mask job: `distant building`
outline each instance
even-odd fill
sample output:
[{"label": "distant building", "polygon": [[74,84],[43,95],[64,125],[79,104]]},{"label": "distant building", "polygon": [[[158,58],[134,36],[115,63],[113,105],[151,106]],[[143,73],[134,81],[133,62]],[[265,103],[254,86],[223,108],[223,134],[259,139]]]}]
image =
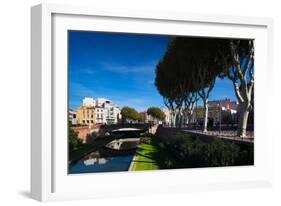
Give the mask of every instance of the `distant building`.
[{"label": "distant building", "polygon": [[77,112],[71,109],[69,109],[69,115],[68,113],[69,119],[69,123],[72,125],[77,125],[78,124],[77,113]]},{"label": "distant building", "polygon": [[208,104],[210,107],[215,106],[220,106],[223,111],[228,111],[232,113],[233,114],[237,113],[239,104],[237,102],[233,101],[229,100],[231,99],[225,98],[227,99],[219,100],[209,101]]},{"label": "distant building", "polygon": [[96,99],[89,97],[85,97],[83,100],[83,104],[82,109],[91,108],[93,109],[94,113],[89,112],[94,115],[95,118],[92,119],[82,119],[82,123],[84,121],[87,125],[92,123],[93,121],[93,124],[116,124],[121,118],[121,110],[117,106],[113,104],[111,100],[104,98],[96,98]]},{"label": "distant building", "polygon": [[95,109],[97,108],[90,106],[80,106],[77,111],[77,114],[78,124],[92,126],[90,125],[96,124],[96,116]]},{"label": "distant building", "polygon": [[96,106],[95,108],[95,112],[96,116],[95,116],[96,118],[96,122],[94,123],[99,124],[106,124],[106,112],[104,108],[102,107]]},{"label": "distant building", "polygon": [[[211,124],[215,125],[219,123],[220,119],[220,114],[221,116],[221,122],[227,124],[235,124],[237,123],[238,113],[238,109],[239,105],[238,103],[227,98],[226,99],[209,101],[208,104],[209,108],[208,109],[208,118],[209,124]],[[198,106],[198,107],[194,109],[192,116],[190,120],[192,125],[193,124],[198,124],[196,123],[202,124],[204,121],[204,114],[205,110],[203,106]],[[165,113],[165,119],[163,122],[164,125],[170,125],[171,123],[171,111],[167,108],[165,108],[161,110]],[[184,116],[183,121],[183,125],[187,125],[188,123],[189,118],[186,116]]]},{"label": "distant building", "polygon": [[83,100],[83,106],[89,106],[87,107],[94,106],[95,106],[95,102],[94,98],[89,97],[85,97]]},{"label": "distant building", "polygon": [[144,123],[157,124],[163,124],[163,121],[156,118],[155,118],[147,113],[147,111],[144,111],[139,113],[143,116],[143,119]]},{"label": "distant building", "polygon": [[111,107],[108,111],[108,117],[107,122],[111,123],[116,124],[120,121],[121,121],[121,111],[119,107]]},{"label": "distant building", "polygon": [[171,121],[171,113],[169,109],[165,108],[163,108],[162,111],[164,112],[165,116],[165,118],[163,122],[164,125],[170,125]]},{"label": "distant building", "polygon": [[[237,122],[238,109],[239,105],[238,103],[227,98],[226,99],[209,101],[208,104],[209,109],[208,110],[208,121],[215,125],[219,123],[221,121],[222,124],[236,124]],[[196,107],[194,111],[192,120],[193,122],[202,123],[204,120],[204,115],[205,109],[202,107]]]},{"label": "distant building", "polygon": [[143,122],[146,123],[151,123],[151,124],[155,123],[155,119],[150,115],[146,112],[148,111],[143,111],[139,113],[143,116]]}]

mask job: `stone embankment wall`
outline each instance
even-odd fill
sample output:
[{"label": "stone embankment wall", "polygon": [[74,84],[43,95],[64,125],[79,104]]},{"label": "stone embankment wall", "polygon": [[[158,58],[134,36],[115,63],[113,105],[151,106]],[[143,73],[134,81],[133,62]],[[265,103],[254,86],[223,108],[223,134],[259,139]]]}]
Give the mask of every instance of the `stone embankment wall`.
[{"label": "stone embankment wall", "polygon": [[[210,143],[215,139],[219,137],[209,135],[201,134],[196,134],[186,131],[185,131],[181,128],[173,128],[163,127],[159,126],[155,135],[159,138],[161,138],[166,141],[169,141],[170,137],[171,138],[177,133],[189,134],[198,138],[202,141],[206,143]],[[240,145],[253,146],[253,143],[249,142],[245,142],[237,140],[224,139],[220,138],[221,139],[224,141],[229,142],[234,142]]]},{"label": "stone embankment wall", "polygon": [[156,134],[157,127],[153,126],[152,125],[152,128],[150,124],[117,124],[107,125],[95,124],[97,125],[93,125],[90,127],[85,126],[79,127],[72,127],[73,130],[78,133],[78,138],[82,140],[84,142],[82,143],[89,142],[90,142],[99,137],[103,137],[107,135],[105,134],[112,131],[112,130],[116,130],[122,128],[134,128],[143,130],[148,132],[148,131],[154,134],[155,132]]},{"label": "stone embankment wall", "polygon": [[72,129],[76,132],[78,133],[78,138],[82,140],[84,142],[82,143],[89,142],[95,139],[96,136],[97,136],[99,135],[94,135],[94,134],[98,134],[100,130],[101,125],[93,125],[90,127],[85,126],[81,127],[73,127]]}]

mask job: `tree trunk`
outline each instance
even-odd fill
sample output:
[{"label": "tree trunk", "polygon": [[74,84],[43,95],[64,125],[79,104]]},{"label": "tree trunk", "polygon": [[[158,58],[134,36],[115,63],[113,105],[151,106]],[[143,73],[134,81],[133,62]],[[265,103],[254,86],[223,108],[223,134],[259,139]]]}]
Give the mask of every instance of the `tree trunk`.
[{"label": "tree trunk", "polygon": [[188,117],[188,127],[191,128],[191,121],[192,115],[189,114]]},{"label": "tree trunk", "polygon": [[183,115],[181,113],[180,115],[179,119],[180,117],[179,122],[179,128],[182,128],[183,120]]},{"label": "tree trunk", "polygon": [[176,114],[176,126],[177,128],[181,128],[182,116],[181,109],[177,109]]},{"label": "tree trunk", "polygon": [[247,106],[241,105],[238,123],[238,136],[242,138],[244,138],[248,135],[246,135],[247,127],[248,118],[249,114],[249,110]]},{"label": "tree trunk", "polygon": [[208,98],[204,99],[204,110],[205,108],[204,118],[203,131],[204,133],[207,132],[208,120],[208,99],[206,99]]},{"label": "tree trunk", "polygon": [[173,127],[173,113],[171,111],[170,116],[170,125],[168,126]]},{"label": "tree trunk", "polygon": [[180,122],[181,116],[179,110],[176,115],[176,128],[179,128],[180,126]]},{"label": "tree trunk", "polygon": [[171,127],[175,127],[176,123],[176,113],[174,112],[172,113],[171,122]]}]

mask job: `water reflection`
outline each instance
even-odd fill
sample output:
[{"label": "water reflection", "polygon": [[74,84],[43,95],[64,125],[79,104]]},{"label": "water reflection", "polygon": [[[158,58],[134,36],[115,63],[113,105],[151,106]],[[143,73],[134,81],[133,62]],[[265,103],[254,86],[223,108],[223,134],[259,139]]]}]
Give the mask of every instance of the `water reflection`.
[{"label": "water reflection", "polygon": [[117,150],[125,150],[136,149],[136,148],[139,143],[140,139],[138,138],[131,138],[129,139],[120,139],[114,140],[106,145],[105,146],[105,147]]},{"label": "water reflection", "polygon": [[99,152],[94,152],[89,155],[83,158],[84,162],[85,165],[88,166],[96,164],[101,164],[99,165],[105,164],[112,158],[100,158],[100,156]]},{"label": "water reflection", "polygon": [[135,141],[123,141],[120,145],[118,141],[118,150],[113,148],[117,148],[114,142],[109,146],[105,147],[105,146],[100,149],[85,156],[81,159],[70,166],[69,173],[72,174],[82,173],[101,172],[125,171],[128,170],[131,162],[135,153],[135,148],[139,141],[139,138]]}]

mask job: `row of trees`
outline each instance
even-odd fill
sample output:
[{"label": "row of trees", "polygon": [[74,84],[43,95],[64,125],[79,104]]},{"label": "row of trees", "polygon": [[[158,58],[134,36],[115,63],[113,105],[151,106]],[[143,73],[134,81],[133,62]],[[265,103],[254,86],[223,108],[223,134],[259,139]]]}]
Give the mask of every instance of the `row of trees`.
[{"label": "row of trees", "polygon": [[149,109],[148,107],[147,114],[149,115],[156,119],[160,120],[164,120],[165,118],[165,114],[160,108],[156,107],[150,107]]},{"label": "row of trees", "polygon": [[[124,122],[132,122],[130,121],[136,122],[134,121],[140,122],[144,122],[144,114],[137,112],[134,108],[125,106],[127,107],[125,107],[122,108],[121,113],[123,121]],[[147,114],[152,116],[154,118],[161,120],[165,119],[165,115],[163,111],[160,108],[156,107],[151,107],[147,109]]]},{"label": "row of trees", "polygon": [[131,122],[132,121],[136,121],[140,122],[144,121],[144,116],[136,111],[134,108],[129,107],[125,106],[127,107],[123,107],[121,111],[122,118],[123,122],[127,122],[127,121]]},{"label": "row of trees", "polygon": [[248,115],[252,108],[252,95],[254,83],[254,40],[219,39],[211,38],[177,37],[170,40],[166,53],[159,62],[156,68],[155,86],[163,97],[165,103],[171,114],[171,126],[176,126],[180,127],[187,119],[189,123],[193,113],[196,101],[201,97],[205,112],[202,131],[207,132],[208,112],[208,99],[214,87],[215,83],[217,77],[224,78],[228,78],[232,81],[235,94],[239,103],[239,112],[238,135],[242,137],[246,136],[246,131]]}]

